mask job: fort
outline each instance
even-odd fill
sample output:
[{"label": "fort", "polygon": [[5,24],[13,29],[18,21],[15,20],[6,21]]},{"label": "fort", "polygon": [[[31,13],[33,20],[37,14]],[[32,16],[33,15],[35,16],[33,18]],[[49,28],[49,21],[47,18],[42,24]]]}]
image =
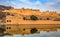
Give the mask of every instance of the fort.
[{"label": "fort", "polygon": [[48,31],[46,32],[53,31],[57,31],[58,28],[60,28],[60,14],[55,11],[49,11],[41,12],[40,10],[32,9],[27,9],[29,8],[25,9],[25,8],[16,9],[12,7],[4,6],[0,6],[0,33],[5,34],[29,34],[40,33],[40,31]]}]

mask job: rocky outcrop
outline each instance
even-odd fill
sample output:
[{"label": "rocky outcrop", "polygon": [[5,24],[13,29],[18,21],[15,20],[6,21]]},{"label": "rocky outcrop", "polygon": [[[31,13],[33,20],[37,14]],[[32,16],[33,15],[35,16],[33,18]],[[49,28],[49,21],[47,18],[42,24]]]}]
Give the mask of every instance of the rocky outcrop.
[{"label": "rocky outcrop", "polygon": [[14,7],[9,6],[6,6],[0,5],[0,10],[6,10],[4,9],[8,10]]}]

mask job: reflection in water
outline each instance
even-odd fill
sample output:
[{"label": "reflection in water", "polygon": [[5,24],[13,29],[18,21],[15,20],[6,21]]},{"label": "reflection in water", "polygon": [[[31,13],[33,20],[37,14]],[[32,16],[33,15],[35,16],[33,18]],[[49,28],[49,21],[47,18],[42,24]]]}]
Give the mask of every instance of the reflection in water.
[{"label": "reflection in water", "polygon": [[22,35],[15,35],[11,36],[5,35],[7,36],[0,36],[3,37],[60,37],[60,29],[58,29],[56,33],[56,31],[45,32],[47,31],[41,31],[40,34],[34,34],[26,35],[28,34]]},{"label": "reflection in water", "polygon": [[5,36],[0,36],[0,37],[4,37]]}]

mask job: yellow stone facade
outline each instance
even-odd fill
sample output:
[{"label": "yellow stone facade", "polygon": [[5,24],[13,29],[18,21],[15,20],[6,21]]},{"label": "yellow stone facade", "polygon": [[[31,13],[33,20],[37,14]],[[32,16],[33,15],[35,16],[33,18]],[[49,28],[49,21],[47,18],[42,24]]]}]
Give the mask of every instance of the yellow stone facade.
[{"label": "yellow stone facade", "polygon": [[[58,14],[57,12],[54,12],[54,11],[45,11],[45,12],[42,12],[40,10],[36,10],[36,9],[24,9],[24,8],[21,8],[21,9],[14,9],[14,8],[8,10],[4,10],[0,12],[6,12],[6,23],[4,23],[6,25],[6,30],[5,33],[9,33],[9,34],[32,34],[32,33],[39,33],[40,31],[44,30],[44,31],[56,31],[58,27],[59,28],[60,27],[60,14]],[[34,16],[34,18],[32,17],[32,20],[30,16]],[[38,17],[36,18],[36,17]],[[36,16],[36,17],[35,16]],[[25,18],[24,17],[25,17]],[[23,19],[24,18],[24,19]],[[26,19],[25,18],[26,18]],[[36,18],[36,19],[35,18]],[[37,18],[38,18],[38,19]]]}]

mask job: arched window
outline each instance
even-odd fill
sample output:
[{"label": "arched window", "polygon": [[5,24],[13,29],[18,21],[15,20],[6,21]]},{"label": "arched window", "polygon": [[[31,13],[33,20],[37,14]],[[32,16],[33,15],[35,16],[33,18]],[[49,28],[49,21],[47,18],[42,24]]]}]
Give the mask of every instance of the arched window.
[{"label": "arched window", "polygon": [[11,20],[7,20],[7,22],[11,22]]},{"label": "arched window", "polygon": [[25,28],[22,30],[25,31]]},{"label": "arched window", "polygon": [[50,20],[48,17],[47,20]]},{"label": "arched window", "polygon": [[24,18],[23,16],[23,20],[26,20],[25,16]]},{"label": "arched window", "polygon": [[36,16],[32,15],[30,17],[31,20],[38,20],[38,18]]},{"label": "arched window", "polygon": [[11,27],[7,27],[7,29],[11,29]]},{"label": "arched window", "polygon": [[8,13],[7,11],[7,15],[10,15],[9,11]]},{"label": "arched window", "polygon": [[15,15],[9,12],[8,11],[6,15],[14,16]]}]

